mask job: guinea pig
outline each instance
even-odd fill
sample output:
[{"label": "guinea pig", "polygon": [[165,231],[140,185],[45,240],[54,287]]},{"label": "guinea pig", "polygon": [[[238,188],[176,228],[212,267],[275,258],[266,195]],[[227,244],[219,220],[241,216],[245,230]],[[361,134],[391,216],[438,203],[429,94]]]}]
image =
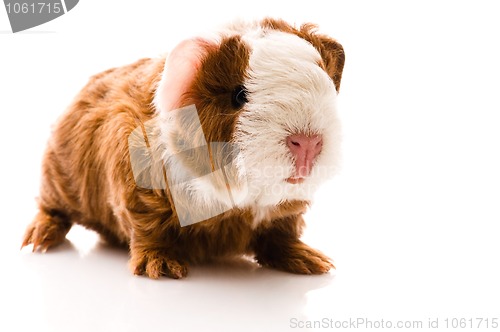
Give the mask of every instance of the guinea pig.
[{"label": "guinea pig", "polygon": [[268,18],[258,21],[232,23],[212,35],[184,40],[164,57],[143,59],[126,66],[110,69],[92,77],[56,124],[44,155],[38,213],[26,231],[21,247],[33,244],[33,251],[44,251],[61,243],[74,223],[96,231],[108,242],[129,248],[132,273],[156,279],[165,276],[177,279],[185,277],[190,264],[231,256],[251,256],[260,265],[299,274],[323,274],[333,268],[331,259],[301,241],[305,213],[318,186],[334,175],[339,160],[340,130],[336,102],[344,64],[343,47],[331,37],[318,33],[315,24],[305,24],[297,28],[281,20]]}]

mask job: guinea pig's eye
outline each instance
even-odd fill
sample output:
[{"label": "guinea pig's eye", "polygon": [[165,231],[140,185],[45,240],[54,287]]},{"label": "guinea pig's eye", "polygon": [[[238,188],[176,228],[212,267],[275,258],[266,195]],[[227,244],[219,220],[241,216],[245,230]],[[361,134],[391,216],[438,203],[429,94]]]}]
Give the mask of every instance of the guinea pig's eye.
[{"label": "guinea pig's eye", "polygon": [[234,107],[238,108],[242,106],[246,103],[248,102],[247,97],[247,92],[244,87],[245,86],[238,86],[233,90],[232,95],[232,103]]}]

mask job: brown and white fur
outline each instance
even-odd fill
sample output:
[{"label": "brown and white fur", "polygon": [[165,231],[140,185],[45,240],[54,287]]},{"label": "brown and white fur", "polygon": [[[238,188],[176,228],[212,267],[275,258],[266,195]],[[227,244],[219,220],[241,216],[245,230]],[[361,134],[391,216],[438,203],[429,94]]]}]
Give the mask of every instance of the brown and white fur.
[{"label": "brown and white fur", "polygon": [[[300,274],[322,274],[334,267],[329,258],[300,241],[304,224],[303,215],[317,186],[333,175],[338,158],[340,130],[335,105],[344,63],[343,47],[330,37],[317,33],[314,25],[306,24],[296,28],[280,20],[266,19],[257,22],[232,24],[215,35],[183,41],[165,58],[143,59],[127,66],[111,69],[92,77],[56,125],[44,157],[38,213],[26,231],[22,247],[33,243],[33,250],[44,250],[61,243],[74,223],[99,232],[108,242],[129,246],[130,250],[130,266],[133,273],[156,278],[163,276],[181,278],[187,275],[187,264],[233,255],[252,255],[262,265]],[[229,206],[226,211],[207,220],[181,227],[169,187],[146,189],[137,185],[131,167],[128,137],[137,128],[152,122],[157,134],[150,144],[164,156],[175,152],[186,131],[173,110],[195,104],[206,142],[230,142],[239,147],[232,171],[236,181],[231,185],[234,201],[230,203],[221,198],[218,180],[199,180],[185,189],[184,194],[200,206],[189,206],[196,209],[216,204]],[[169,164],[169,177],[181,177],[183,172],[191,172],[197,156]],[[309,137],[319,138],[314,154],[309,150],[293,152],[299,144],[289,138],[301,136],[310,143]],[[232,105],[232,95],[237,87],[245,87],[247,102],[242,105]]]}]

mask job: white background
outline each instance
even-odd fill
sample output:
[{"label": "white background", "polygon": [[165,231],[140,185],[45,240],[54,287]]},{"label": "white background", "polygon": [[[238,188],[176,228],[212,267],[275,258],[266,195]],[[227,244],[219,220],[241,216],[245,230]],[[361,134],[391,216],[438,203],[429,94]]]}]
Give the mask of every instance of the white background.
[{"label": "white background", "polygon": [[[292,1],[256,3],[252,1],[174,1],[175,8],[166,1],[86,1],[82,1],[69,13],[49,23],[18,34],[11,34],[5,9],[0,7],[0,64],[1,232],[0,331],[272,331],[309,330],[294,328],[293,318],[303,323],[325,318],[337,320],[364,318],[374,321],[422,320],[425,328],[429,319],[438,319],[442,329],[446,318],[490,318],[500,318],[499,224],[500,220],[500,34],[499,5],[492,1]],[[41,156],[52,125],[91,74],[147,56],[154,56],[169,50],[180,40],[238,17],[246,19],[268,15],[294,22],[314,22],[345,46],[346,62],[340,96],[340,114],[343,124],[343,165],[341,173],[318,193],[316,203],[307,216],[308,228],[303,240],[333,257],[338,270],[322,277],[296,276],[265,269],[243,261],[216,265],[192,267],[186,280],[152,280],[132,276],[127,267],[127,253],[99,243],[95,234],[81,229],[71,230],[68,242],[50,254],[32,254],[27,250],[19,251],[22,233],[35,214]]]}]

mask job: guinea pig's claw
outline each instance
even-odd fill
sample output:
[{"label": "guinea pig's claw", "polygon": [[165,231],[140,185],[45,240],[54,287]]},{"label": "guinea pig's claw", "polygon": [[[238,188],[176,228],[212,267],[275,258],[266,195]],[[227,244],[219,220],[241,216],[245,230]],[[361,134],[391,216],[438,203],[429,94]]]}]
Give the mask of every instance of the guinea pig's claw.
[{"label": "guinea pig's claw", "polygon": [[28,227],[24,236],[21,249],[29,244],[33,244],[32,252],[36,252],[37,251],[46,252],[49,248],[57,246],[63,242],[67,233],[71,227],[71,223],[61,216],[54,216],[46,214],[43,210],[39,212],[33,221]]},{"label": "guinea pig's claw", "polygon": [[187,276],[188,270],[187,265],[157,252],[142,253],[142,257],[136,257],[136,255],[132,255],[130,265],[135,275],[144,275],[153,279],[158,279],[163,276],[166,276],[175,279],[180,279]]}]

